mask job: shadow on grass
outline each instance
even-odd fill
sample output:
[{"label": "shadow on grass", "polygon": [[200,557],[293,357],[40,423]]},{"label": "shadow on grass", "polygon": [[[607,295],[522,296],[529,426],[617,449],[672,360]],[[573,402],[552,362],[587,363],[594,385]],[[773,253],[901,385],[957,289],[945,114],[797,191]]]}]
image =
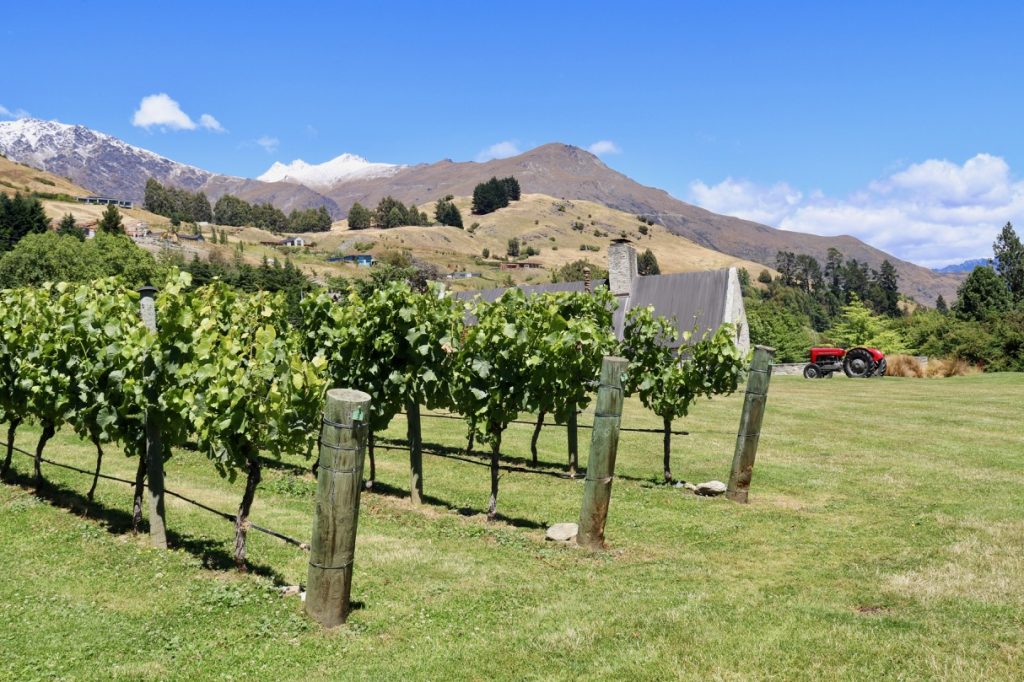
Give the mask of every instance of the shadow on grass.
[{"label": "shadow on grass", "polygon": [[[541,462],[533,466],[532,459],[501,453],[501,460],[518,465],[500,464],[499,469],[505,471],[545,476],[566,480],[580,480],[586,477],[586,467],[580,467],[574,477],[565,472],[565,465],[558,465]],[[464,447],[454,447],[435,443],[423,442],[423,453],[481,466],[490,467],[490,453],[474,450],[467,455]],[[408,451],[407,441],[393,438],[378,438],[376,448],[393,449]],[[638,482],[646,482],[654,479],[616,474],[614,478]]]},{"label": "shadow on grass", "polygon": [[[460,507],[440,498],[425,493],[422,498],[424,503],[444,508],[461,516],[470,517],[484,513],[479,510],[469,507]],[[376,480],[368,492],[398,499],[407,499],[410,495],[408,491]],[[499,513],[495,519],[515,527],[530,529],[546,529],[546,525],[532,520],[516,517],[512,517]]]},{"label": "shadow on grass", "polygon": [[[123,535],[134,534],[132,526],[132,514],[120,509],[109,507],[96,501],[89,502],[85,495],[73,489],[46,479],[37,490],[34,477],[18,472],[13,467],[3,482],[18,486],[54,507],[65,510],[82,518],[97,521],[112,535]],[[235,568],[234,556],[224,549],[221,542],[203,538],[198,538],[167,529],[168,546],[184,550],[201,560],[204,568],[219,571],[227,571]],[[249,572],[272,580],[275,584],[282,585],[286,582],[282,575],[267,565],[255,563],[250,560],[247,564]],[[144,519],[139,530],[139,534],[148,533],[148,524]]]}]

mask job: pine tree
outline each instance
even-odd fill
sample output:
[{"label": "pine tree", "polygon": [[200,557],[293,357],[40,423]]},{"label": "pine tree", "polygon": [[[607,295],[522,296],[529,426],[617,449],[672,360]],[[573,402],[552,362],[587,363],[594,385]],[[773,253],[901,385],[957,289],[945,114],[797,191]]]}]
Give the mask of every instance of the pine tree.
[{"label": "pine tree", "polygon": [[958,300],[954,307],[958,317],[962,319],[982,321],[1009,310],[1012,304],[1012,297],[1004,279],[999,276],[991,266],[977,266],[958,289]]},{"label": "pine tree", "polygon": [[520,242],[518,238],[513,237],[508,240],[507,247],[507,255],[514,258],[520,256]]},{"label": "pine tree", "polygon": [[109,204],[103,213],[97,227],[98,232],[110,234],[124,234],[124,228],[120,212],[115,204]]},{"label": "pine tree", "polygon": [[463,228],[463,223],[461,213],[456,205],[454,204],[452,195],[448,195],[436,202],[435,211],[435,220],[440,224],[454,227]]},{"label": "pine tree", "polygon": [[44,233],[50,229],[51,223],[38,199],[16,193],[12,198],[0,192],[0,251],[12,249],[26,235],[36,233]]},{"label": "pine tree", "polygon": [[939,294],[936,299],[935,306],[936,310],[945,315],[948,311],[948,306],[943,296]]},{"label": "pine tree", "polygon": [[899,301],[899,292],[898,285],[899,275],[892,263],[886,259],[881,264],[876,280],[881,296],[881,300],[876,302],[878,311],[890,317],[896,317],[900,316]]},{"label": "pine tree", "polygon": [[83,229],[79,227],[73,215],[69,213],[63,217],[58,225],[57,233],[62,235],[71,236],[82,242],[85,238],[85,233]]},{"label": "pine tree", "polygon": [[994,258],[998,274],[1003,278],[1015,302],[1024,301],[1024,245],[1015,232],[1011,223],[1007,221],[993,245]]},{"label": "pine tree", "polygon": [[355,202],[348,212],[348,225],[350,229],[358,230],[371,228],[372,213],[358,202]]},{"label": "pine tree", "polygon": [[649,248],[639,256],[637,265],[639,275],[644,276],[659,275],[661,274],[658,262],[653,252]]}]

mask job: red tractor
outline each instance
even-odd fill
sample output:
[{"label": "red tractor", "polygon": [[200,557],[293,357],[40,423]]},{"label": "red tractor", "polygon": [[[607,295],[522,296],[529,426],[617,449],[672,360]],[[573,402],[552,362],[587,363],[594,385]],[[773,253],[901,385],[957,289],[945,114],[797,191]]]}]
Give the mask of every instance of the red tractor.
[{"label": "red tractor", "polygon": [[857,347],[847,350],[831,347],[816,347],[810,349],[810,363],[803,368],[803,376],[808,379],[825,378],[830,378],[834,372],[841,370],[850,378],[866,378],[876,376],[884,376],[887,365],[884,354],[876,348]]}]

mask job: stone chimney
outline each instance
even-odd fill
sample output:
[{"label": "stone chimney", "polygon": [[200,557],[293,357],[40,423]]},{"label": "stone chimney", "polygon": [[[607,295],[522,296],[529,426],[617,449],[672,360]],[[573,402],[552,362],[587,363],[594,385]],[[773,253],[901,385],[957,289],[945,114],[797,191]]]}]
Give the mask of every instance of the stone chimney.
[{"label": "stone chimney", "polygon": [[630,295],[632,281],[638,276],[637,254],[628,239],[614,239],[608,251],[609,289],[614,296]]}]

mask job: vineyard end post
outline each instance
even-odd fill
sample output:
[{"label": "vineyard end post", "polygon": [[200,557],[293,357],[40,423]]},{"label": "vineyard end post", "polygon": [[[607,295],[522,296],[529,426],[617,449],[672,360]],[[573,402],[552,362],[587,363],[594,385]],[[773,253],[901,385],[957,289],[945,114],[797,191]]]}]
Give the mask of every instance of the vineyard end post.
[{"label": "vineyard end post", "polygon": [[577,545],[595,550],[604,548],[604,533],[610,500],[616,459],[623,402],[622,375],[628,364],[623,357],[605,356],[602,362],[589,457],[586,473],[585,486],[577,537]]},{"label": "vineyard end post", "polygon": [[[151,355],[146,358],[145,374],[146,378],[145,391],[148,405],[145,420],[147,473],[149,497],[150,538],[153,546],[166,549],[167,545],[164,492],[163,459],[161,436],[158,422],[154,417],[158,400],[157,387],[154,381],[155,363]],[[156,287],[146,286],[140,289],[140,312],[143,323],[149,331],[157,331],[155,301]]]},{"label": "vineyard end post", "polygon": [[336,627],[346,621],[350,608],[350,597],[363,467],[368,431],[369,412],[371,408],[371,397],[364,392],[347,389],[333,389],[328,392],[321,429],[316,504],[313,522],[305,607],[306,613],[325,627]]},{"label": "vineyard end post", "polygon": [[729,499],[739,503],[747,503],[765,407],[772,369],[773,347],[756,346],[750,369],[729,481],[726,494]]}]

